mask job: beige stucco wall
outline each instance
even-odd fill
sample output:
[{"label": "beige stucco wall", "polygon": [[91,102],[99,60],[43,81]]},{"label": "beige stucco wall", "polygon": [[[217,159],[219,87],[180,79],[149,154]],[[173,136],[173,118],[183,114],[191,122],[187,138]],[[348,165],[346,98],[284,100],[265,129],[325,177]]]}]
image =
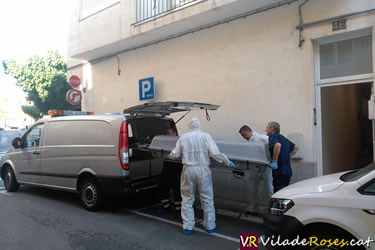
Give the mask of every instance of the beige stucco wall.
[{"label": "beige stucco wall", "polygon": [[[118,66],[116,57],[91,65],[85,65],[86,69],[81,71],[81,78],[87,79],[87,91],[83,95],[82,108],[96,113],[121,112],[126,107],[144,103],[139,100],[138,83],[139,79],[154,76],[156,88],[156,101],[176,100],[212,103],[222,105],[218,111],[210,112],[211,121],[206,122],[204,112],[192,112],[177,125],[181,133],[185,132],[187,121],[194,116],[201,118],[203,130],[207,131],[217,138],[242,140],[238,133],[239,127],[246,123],[256,131],[263,132],[267,122],[278,121],[281,125],[281,134],[298,133],[303,134],[303,158],[302,162],[316,163],[316,127],[313,123],[313,110],[315,106],[315,93],[313,39],[333,34],[330,23],[318,25],[304,30],[303,34],[305,41],[303,48],[298,48],[299,32],[295,28],[299,21],[298,7],[303,1],[294,3],[244,18],[143,48],[119,54],[121,74],[117,72]],[[315,0],[307,3],[302,10],[304,23],[375,7],[375,2],[370,0]],[[375,26],[375,12],[347,19],[347,29],[334,34]],[[173,115],[177,118],[181,115]]]}]

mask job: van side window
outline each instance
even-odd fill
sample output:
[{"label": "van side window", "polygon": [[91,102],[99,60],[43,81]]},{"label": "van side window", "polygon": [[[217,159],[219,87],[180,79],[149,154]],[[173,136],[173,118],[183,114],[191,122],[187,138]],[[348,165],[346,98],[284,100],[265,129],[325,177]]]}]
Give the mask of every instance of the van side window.
[{"label": "van side window", "polygon": [[47,132],[45,143],[46,146],[69,145],[114,145],[114,138],[111,126],[108,122],[96,120],[63,120],[59,121],[51,121],[48,123]]},{"label": "van side window", "polygon": [[42,130],[43,124],[38,124],[29,131],[23,138],[23,146],[26,148],[35,147],[39,147],[40,145],[41,132]]}]

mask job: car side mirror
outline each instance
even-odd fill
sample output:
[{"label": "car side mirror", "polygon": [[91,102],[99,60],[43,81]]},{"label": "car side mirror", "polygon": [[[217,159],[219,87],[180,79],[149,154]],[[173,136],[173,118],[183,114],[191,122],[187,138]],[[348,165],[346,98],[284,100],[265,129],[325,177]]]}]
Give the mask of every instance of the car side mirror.
[{"label": "car side mirror", "polygon": [[13,139],[12,142],[12,146],[16,149],[21,147],[21,138],[17,137]]}]

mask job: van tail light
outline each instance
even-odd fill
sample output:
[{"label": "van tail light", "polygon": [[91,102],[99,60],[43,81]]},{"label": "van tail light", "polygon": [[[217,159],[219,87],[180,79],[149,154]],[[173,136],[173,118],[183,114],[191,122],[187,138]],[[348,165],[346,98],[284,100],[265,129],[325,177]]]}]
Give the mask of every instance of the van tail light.
[{"label": "van tail light", "polygon": [[129,170],[129,164],[128,166],[129,161],[128,146],[128,136],[127,138],[128,133],[127,129],[127,125],[126,121],[124,121],[121,126],[119,138],[119,157],[121,165],[124,170]]}]

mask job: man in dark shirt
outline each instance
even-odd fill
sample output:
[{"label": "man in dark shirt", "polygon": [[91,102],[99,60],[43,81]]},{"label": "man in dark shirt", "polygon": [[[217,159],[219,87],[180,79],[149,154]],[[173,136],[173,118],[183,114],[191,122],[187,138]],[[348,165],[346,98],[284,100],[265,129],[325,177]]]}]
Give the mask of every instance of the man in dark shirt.
[{"label": "man in dark shirt", "polygon": [[280,127],[279,123],[275,122],[269,122],[266,128],[266,133],[269,138],[269,148],[272,160],[269,166],[273,169],[272,173],[273,179],[274,193],[281,189],[289,185],[290,180],[292,175],[292,170],[290,162],[290,158],[298,151],[298,147],[292,142],[280,134]]},{"label": "man in dark shirt", "polygon": [[[181,199],[182,201],[180,190],[180,179],[183,166],[182,163],[176,162],[164,161],[164,164],[161,176],[160,190],[159,197],[160,195],[160,200],[162,207],[161,209],[157,210],[157,214],[163,214],[167,212],[170,208],[169,199],[169,192],[171,188],[173,189],[174,205],[178,218],[181,219]],[[171,127],[167,129],[166,134],[169,136],[177,136],[177,130]]]}]

